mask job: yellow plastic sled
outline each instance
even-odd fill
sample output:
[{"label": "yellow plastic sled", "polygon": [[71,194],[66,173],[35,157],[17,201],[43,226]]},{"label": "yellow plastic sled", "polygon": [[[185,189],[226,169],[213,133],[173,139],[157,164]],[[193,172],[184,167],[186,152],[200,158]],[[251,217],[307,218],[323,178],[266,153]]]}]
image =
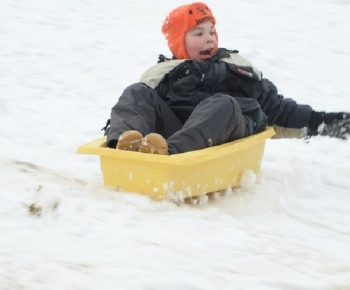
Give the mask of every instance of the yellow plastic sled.
[{"label": "yellow plastic sled", "polygon": [[105,186],[115,187],[119,190],[144,194],[157,200],[192,197],[225,189],[229,187],[235,187],[239,185],[240,177],[245,170],[249,169],[257,173],[260,168],[265,146],[265,140],[275,134],[273,128],[269,128],[259,134],[225,144],[191,152],[167,156],[112,149],[106,147],[106,137],[102,137],[79,147],[78,154],[91,154],[100,156],[100,162]]}]

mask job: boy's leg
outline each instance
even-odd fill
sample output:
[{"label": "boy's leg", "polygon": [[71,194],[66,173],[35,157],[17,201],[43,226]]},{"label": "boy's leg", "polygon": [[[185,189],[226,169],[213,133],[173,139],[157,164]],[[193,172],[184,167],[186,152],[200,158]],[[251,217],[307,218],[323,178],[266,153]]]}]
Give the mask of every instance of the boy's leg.
[{"label": "boy's leg", "polygon": [[143,136],[155,132],[160,134],[165,138],[167,138],[182,127],[182,124],[176,116],[153,89],[142,83],[135,83],[124,90],[116,105],[112,108],[110,128],[107,135],[107,141],[108,147],[115,148],[119,136],[124,132],[130,130],[138,130]]},{"label": "boy's leg", "polygon": [[168,146],[169,154],[176,154],[205,148],[221,144],[248,136],[246,121],[242,114],[240,106],[234,98],[224,94],[216,94],[211,97],[206,99],[199,104],[181,129],[168,138]]}]

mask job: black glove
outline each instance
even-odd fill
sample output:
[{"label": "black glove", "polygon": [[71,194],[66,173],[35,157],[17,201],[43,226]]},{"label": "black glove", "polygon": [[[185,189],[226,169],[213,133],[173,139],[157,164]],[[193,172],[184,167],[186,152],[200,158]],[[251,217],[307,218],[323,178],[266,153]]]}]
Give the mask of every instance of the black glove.
[{"label": "black glove", "polygon": [[333,137],[342,139],[346,140],[350,138],[350,113],[342,112],[335,113],[317,112],[313,111],[308,125],[308,136],[314,136],[319,135]]}]

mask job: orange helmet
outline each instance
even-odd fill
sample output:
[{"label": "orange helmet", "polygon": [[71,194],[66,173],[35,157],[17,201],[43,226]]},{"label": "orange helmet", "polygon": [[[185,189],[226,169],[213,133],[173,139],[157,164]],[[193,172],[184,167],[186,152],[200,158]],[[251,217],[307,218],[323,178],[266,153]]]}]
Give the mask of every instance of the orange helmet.
[{"label": "orange helmet", "polygon": [[[185,36],[186,32],[190,30],[200,23],[207,21],[211,21],[215,26],[216,20],[211,11],[209,7],[205,4],[201,2],[196,2],[191,4],[181,6],[171,11],[167,16],[162,26],[162,32],[165,36],[170,50],[177,59],[185,59],[189,58],[189,57],[185,48]],[[219,38],[215,29],[214,34],[217,40]]]}]

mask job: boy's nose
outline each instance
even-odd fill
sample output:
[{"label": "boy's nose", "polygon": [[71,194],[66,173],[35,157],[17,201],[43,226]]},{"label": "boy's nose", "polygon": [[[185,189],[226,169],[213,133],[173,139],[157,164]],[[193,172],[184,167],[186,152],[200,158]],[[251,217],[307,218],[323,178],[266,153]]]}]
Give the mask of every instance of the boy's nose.
[{"label": "boy's nose", "polygon": [[212,43],[214,41],[215,35],[210,35],[207,37],[207,41],[205,42],[209,43]]},{"label": "boy's nose", "polygon": [[210,37],[207,39],[207,43],[212,43],[214,39],[212,38],[214,37]]}]

